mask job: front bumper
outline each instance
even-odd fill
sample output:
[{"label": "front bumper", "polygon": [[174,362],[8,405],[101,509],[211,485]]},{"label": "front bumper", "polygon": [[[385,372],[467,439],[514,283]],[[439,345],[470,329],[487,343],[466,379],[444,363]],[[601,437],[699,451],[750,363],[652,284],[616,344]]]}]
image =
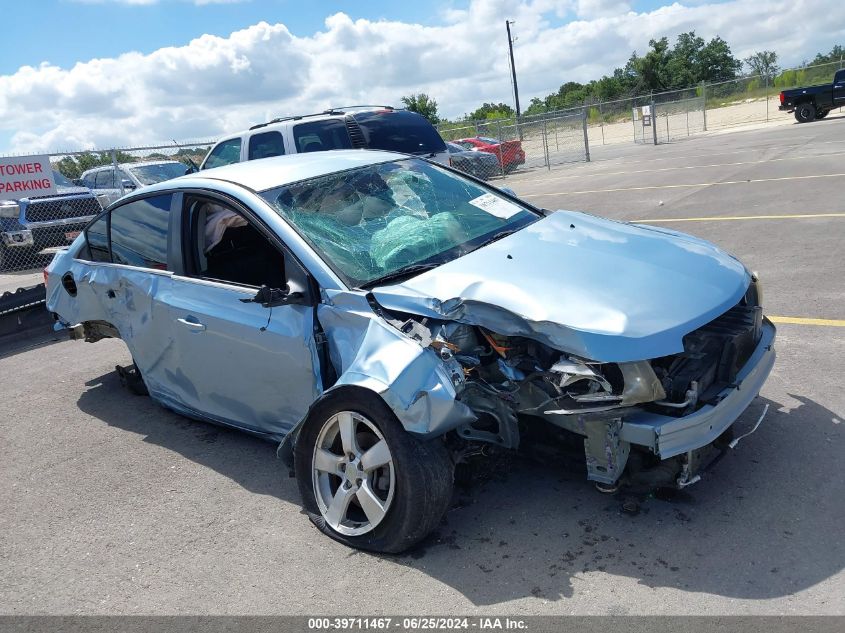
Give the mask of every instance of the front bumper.
[{"label": "front bumper", "polygon": [[85,227],[94,216],[63,219],[43,222],[31,222],[20,225],[15,229],[0,232],[0,240],[8,248],[23,248],[40,250],[50,248],[68,246]]},{"label": "front bumper", "polygon": [[720,402],[715,406],[707,405],[687,416],[678,418],[647,412],[639,412],[626,418],[620,429],[620,440],[647,447],[664,460],[702,447],[711,443],[733,424],[758,394],[773,367],[775,360],[774,342],[776,331],[774,325],[764,317],[762,335],[758,344],[745,366],[739,371],[733,384],[722,392]]}]

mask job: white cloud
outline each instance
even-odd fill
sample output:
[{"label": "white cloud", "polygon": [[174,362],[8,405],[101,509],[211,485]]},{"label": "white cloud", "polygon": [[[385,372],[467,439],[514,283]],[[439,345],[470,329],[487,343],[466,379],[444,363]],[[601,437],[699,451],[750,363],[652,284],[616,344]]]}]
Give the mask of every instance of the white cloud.
[{"label": "white cloud", "polygon": [[[704,38],[722,35],[740,58],[760,49],[777,50],[786,65],[809,57],[841,40],[845,21],[845,2],[826,0],[739,0],[715,4],[672,4],[647,13],[628,11],[629,3],[609,0],[475,0],[465,9],[450,9],[441,14],[442,24],[433,27],[392,21],[354,20],[341,12],[327,18],[323,29],[308,37],[295,37],[283,24],[260,23],[225,37],[204,35],[182,46],[163,48],[149,54],[130,52],[116,58],[94,59],[65,69],[47,63],[23,67],[13,74],[0,77],[0,130],[12,134],[7,151],[24,152],[157,143],[169,139],[207,138],[234,131],[276,116],[319,111],[327,107],[355,103],[397,103],[402,95],[422,91],[436,98],[444,115],[455,116],[471,110],[484,101],[511,101],[504,20],[515,19],[518,38],[515,51],[522,103],[555,90],[564,81],[596,78],[625,63],[632,50],[645,51],[649,39],[693,29]],[[575,12],[580,17],[558,27]]]},{"label": "white cloud", "polygon": [[588,19],[618,15],[631,11],[632,7],[632,3],[627,0],[576,0],[575,11],[580,18]]}]

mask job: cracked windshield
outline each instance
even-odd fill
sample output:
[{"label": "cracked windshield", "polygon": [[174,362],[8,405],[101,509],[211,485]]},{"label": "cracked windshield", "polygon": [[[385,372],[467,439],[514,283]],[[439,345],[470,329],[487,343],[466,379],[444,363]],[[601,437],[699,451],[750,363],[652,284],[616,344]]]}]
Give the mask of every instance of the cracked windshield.
[{"label": "cracked windshield", "polygon": [[539,218],[535,213],[469,180],[420,160],[404,160],[361,168],[317,178],[264,192],[263,196],[321,255],[349,286],[356,287],[399,278],[404,272],[411,273],[455,259],[502,235],[519,229]]}]

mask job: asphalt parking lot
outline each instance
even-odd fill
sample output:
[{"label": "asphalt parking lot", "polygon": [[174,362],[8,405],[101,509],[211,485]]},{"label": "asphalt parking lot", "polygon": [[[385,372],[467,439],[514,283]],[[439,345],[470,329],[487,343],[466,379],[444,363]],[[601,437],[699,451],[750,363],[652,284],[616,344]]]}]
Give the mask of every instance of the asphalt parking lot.
[{"label": "asphalt parking lot", "polygon": [[779,318],[778,361],[764,390],[738,423],[748,428],[769,404],[764,424],[699,483],[673,498],[646,498],[635,516],[621,513],[618,500],[596,493],[580,471],[519,459],[504,463],[462,493],[435,535],[414,551],[396,558],[354,552],[320,535],[301,512],[295,482],[275,456],[275,447],[250,436],[182,418],[122,389],[113,366],[130,362],[122,342],[35,341],[0,358],[3,410],[0,420],[0,613],[422,614],[845,614],[845,476],[845,391],[841,387],[845,354],[845,114],[814,123],[699,137],[671,145],[593,148],[593,162],[517,175],[504,183],[539,206],[581,210],[623,220],[643,220],[699,235],[734,253],[762,277],[766,313]]}]

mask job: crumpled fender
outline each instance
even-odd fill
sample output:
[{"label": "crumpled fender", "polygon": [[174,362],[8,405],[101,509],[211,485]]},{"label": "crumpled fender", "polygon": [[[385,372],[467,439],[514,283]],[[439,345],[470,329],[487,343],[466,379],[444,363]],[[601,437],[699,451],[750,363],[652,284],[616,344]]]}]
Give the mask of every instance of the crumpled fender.
[{"label": "crumpled fender", "polygon": [[[362,293],[338,292],[318,308],[318,319],[327,339],[331,361],[338,375],[338,380],[312,404],[312,408],[324,399],[332,397],[338,389],[351,386],[364,388],[379,395],[390,408],[407,431],[418,436],[433,437],[475,420],[476,416],[466,405],[456,400],[456,390],[442,362],[432,349],[423,347],[375,314]],[[300,429],[307,416],[283,439],[278,451],[279,457],[286,458],[296,441]]]}]

